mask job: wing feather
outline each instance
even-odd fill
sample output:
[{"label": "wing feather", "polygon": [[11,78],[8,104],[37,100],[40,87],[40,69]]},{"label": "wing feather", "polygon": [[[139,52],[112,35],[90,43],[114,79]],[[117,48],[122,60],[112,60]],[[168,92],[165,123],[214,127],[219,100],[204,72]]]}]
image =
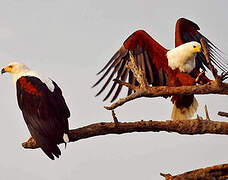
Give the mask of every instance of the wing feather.
[{"label": "wing feather", "polygon": [[[119,56],[111,65],[106,71],[103,75],[93,86],[94,87],[98,85],[96,84],[99,84],[107,75],[111,70],[112,68],[116,66],[120,63],[121,59]],[[108,66],[104,69],[105,70]]]},{"label": "wing feather", "polygon": [[120,68],[122,64],[122,61],[119,61],[118,65],[114,67],[114,70],[113,71],[104,85],[101,89],[96,95],[97,96],[103,92],[103,91],[107,86],[112,79],[114,75]]},{"label": "wing feather", "polygon": [[152,69],[151,62],[149,59],[149,57],[147,51],[145,51],[143,52],[146,63],[146,66],[145,64],[148,79],[147,79],[149,84],[152,84],[154,81],[153,77],[153,73]]},{"label": "wing feather", "polygon": [[[134,77],[132,72],[130,70],[129,72],[128,83],[134,85],[135,85],[135,77]],[[132,93],[132,89],[129,88],[128,91],[127,95],[130,95]]]},{"label": "wing feather", "polygon": [[[228,63],[224,58],[222,55],[222,51],[213,43],[206,37],[199,32],[200,29],[198,25],[193,22],[189,20],[184,18],[180,18],[177,22],[176,24],[175,43],[176,47],[184,43],[192,41],[196,41],[200,43],[200,39],[203,38],[205,41],[207,45],[207,49],[208,49],[213,65],[214,63],[221,71],[226,72],[227,72],[228,68]],[[207,67],[207,70],[209,67],[204,54],[202,51],[200,54],[199,52],[196,58],[196,67],[198,70],[201,69],[205,71]]]},{"label": "wing feather", "polygon": [[[152,86],[164,85],[164,77],[158,75],[159,69],[163,69],[160,71],[165,72],[168,65],[166,56],[167,50],[158,43],[143,30],[138,30],[128,37],[121,48],[120,48],[108,62],[97,74],[104,73],[101,77],[92,87],[96,86],[108,76],[109,76],[104,85],[96,95],[99,95],[107,88],[116,73],[116,79],[120,79],[120,80],[124,81],[128,80],[129,83],[133,85],[138,85],[138,83],[130,70],[125,67],[125,66],[129,60],[129,51],[131,51],[136,61],[137,66],[141,68],[144,72],[146,74],[146,78],[148,83],[154,85]],[[111,87],[105,97],[104,101],[110,97],[113,92],[115,94],[110,101],[114,101],[119,95],[122,89],[122,85],[118,85],[117,89],[115,90],[117,83],[114,81]],[[127,94],[129,95],[133,92],[129,88]]]},{"label": "wing feather", "polygon": [[112,62],[120,57],[120,51],[117,51],[114,55],[109,61],[97,74],[98,75],[106,69]]},{"label": "wing feather", "polygon": [[[123,86],[119,84],[117,89],[111,101],[112,102],[117,98]],[[122,76],[121,75],[121,80],[124,81],[126,80],[129,72],[129,69],[126,68]]]},{"label": "wing feather", "polygon": [[[120,79],[118,78],[122,77],[123,74],[126,69],[126,65],[125,67],[127,61],[122,61],[121,64],[122,65],[117,74],[116,78],[114,79]],[[117,84],[117,82],[114,82],[111,88],[106,96],[103,100],[104,101],[109,98],[109,97],[115,88]]]}]

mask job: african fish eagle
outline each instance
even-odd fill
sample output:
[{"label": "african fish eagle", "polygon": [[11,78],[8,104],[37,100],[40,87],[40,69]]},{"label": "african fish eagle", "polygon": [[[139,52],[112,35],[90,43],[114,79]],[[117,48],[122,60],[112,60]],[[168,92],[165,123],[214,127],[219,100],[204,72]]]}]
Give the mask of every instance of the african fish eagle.
[{"label": "african fish eagle", "polygon": [[58,158],[61,154],[60,148],[56,145],[63,141],[62,140],[66,143],[69,142],[68,133],[69,132],[68,119],[70,116],[70,112],[62,95],[62,91],[54,81],[48,78],[44,78],[35,72],[30,70],[28,67],[20,63],[16,62],[10,64],[2,69],[1,74],[8,72],[12,74],[15,87],[16,87],[18,104],[22,112],[24,119],[31,134],[34,139],[44,152],[50,159],[54,160],[54,155]]},{"label": "african fish eagle", "polygon": [[[227,71],[227,65],[221,56],[220,51],[212,42],[199,32],[200,28],[194,22],[180,17],[176,24],[175,39],[175,43],[176,49],[168,50],[162,46],[143,30],[139,30],[135,32],[127,38],[121,47],[108,62],[98,73],[97,75],[104,73],[102,77],[93,85],[93,87],[97,86],[109,73],[111,73],[101,89],[96,95],[97,96],[103,92],[115,75],[116,75],[115,79],[119,79],[122,81],[128,81],[130,84],[138,86],[138,83],[130,70],[125,66],[129,60],[129,51],[131,51],[136,61],[136,63],[145,73],[148,84],[152,86],[170,86],[174,87],[183,85],[188,86],[196,84],[195,78],[199,75],[201,68],[204,72],[208,66],[206,59],[203,52],[201,52],[201,48],[200,39],[203,38],[207,45],[212,62],[216,65],[223,71]],[[171,98],[171,101],[175,104],[171,115],[173,120],[187,119],[192,117],[196,111],[198,104],[193,95],[176,95]],[[104,101],[110,97],[118,83],[113,81],[113,83],[104,99]],[[111,102],[117,98],[123,86],[119,84],[111,100]],[[210,81],[204,74],[199,83],[204,84]],[[132,93],[132,89],[128,89],[128,96]]]}]

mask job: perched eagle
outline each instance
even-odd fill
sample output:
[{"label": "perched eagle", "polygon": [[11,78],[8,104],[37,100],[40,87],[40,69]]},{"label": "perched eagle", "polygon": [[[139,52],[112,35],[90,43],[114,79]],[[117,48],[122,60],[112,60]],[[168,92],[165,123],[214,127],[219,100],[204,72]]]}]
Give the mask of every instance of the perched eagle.
[{"label": "perched eagle", "polygon": [[48,78],[44,78],[35,72],[31,70],[23,64],[16,62],[14,63],[10,63],[9,65],[2,69],[1,74],[8,72],[12,74],[15,87],[17,91],[17,98],[19,107],[21,110],[25,121],[30,132],[32,136],[41,148],[50,159],[54,160],[54,155],[58,158],[61,154],[61,152],[57,145],[63,140],[65,143],[69,142],[68,133],[69,132],[68,119],[70,116],[70,112],[62,95],[62,91],[55,82]]},{"label": "perched eagle", "polygon": [[[128,81],[130,84],[138,86],[138,83],[130,70],[125,66],[129,60],[129,51],[131,51],[137,63],[145,73],[148,84],[152,86],[171,86],[173,87],[186,85],[187,86],[196,84],[195,78],[199,75],[200,69],[204,71],[209,67],[203,52],[201,52],[201,48],[200,39],[203,38],[207,45],[212,62],[223,71],[227,71],[227,65],[221,56],[220,51],[213,43],[200,33],[198,25],[191,21],[180,17],[176,24],[175,41],[176,49],[168,50],[162,46],[143,30],[138,30],[128,37],[123,44],[123,46],[118,50],[107,64],[98,73],[98,75],[103,73],[102,77],[92,86],[95,87],[110,73],[108,78],[101,89],[96,95],[97,96],[103,92],[112,79],[119,79],[123,81]],[[198,104],[193,95],[179,95],[171,97],[174,104],[172,115],[172,119],[187,119],[192,117],[196,111]],[[123,86],[114,81],[113,83],[104,99],[104,101],[109,98],[112,93],[115,92],[111,100],[111,102],[117,98]],[[206,76],[202,76],[200,83],[203,84],[210,81]],[[131,89],[128,90],[128,96],[132,93]],[[113,90],[118,86],[117,89]]]}]

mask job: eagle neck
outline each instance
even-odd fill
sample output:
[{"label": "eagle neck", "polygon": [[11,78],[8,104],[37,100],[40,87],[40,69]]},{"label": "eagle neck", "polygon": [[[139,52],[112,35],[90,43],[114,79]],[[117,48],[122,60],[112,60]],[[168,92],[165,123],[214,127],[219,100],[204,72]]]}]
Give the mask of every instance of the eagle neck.
[{"label": "eagle neck", "polygon": [[16,88],[16,86],[17,80],[21,78],[23,76],[27,76],[25,75],[29,74],[30,70],[27,68],[25,69],[24,70],[17,73],[12,74],[13,76],[13,83]]},{"label": "eagle neck", "polygon": [[36,72],[34,71],[29,70],[31,69],[25,69],[24,71],[16,74],[13,74],[13,81],[15,88],[16,86],[17,80],[21,78],[23,76],[28,76],[35,77],[39,79],[44,83],[45,83],[48,88],[51,92],[53,92],[55,88],[54,84],[53,84],[51,79],[49,78],[45,78],[41,76]]}]

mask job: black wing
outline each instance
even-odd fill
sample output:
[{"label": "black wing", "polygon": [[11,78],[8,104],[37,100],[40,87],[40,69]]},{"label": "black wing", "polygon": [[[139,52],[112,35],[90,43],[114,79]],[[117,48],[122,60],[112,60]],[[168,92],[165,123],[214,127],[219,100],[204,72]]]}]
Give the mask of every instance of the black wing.
[{"label": "black wing", "polygon": [[22,111],[25,121],[31,134],[41,148],[46,154],[49,158],[54,159],[53,153],[58,158],[61,153],[57,145],[57,144],[61,142],[63,137],[64,133],[68,134],[69,129],[68,124],[68,120],[70,113],[68,108],[63,97],[60,89],[57,84],[52,81],[55,87],[53,92],[49,90],[45,83],[42,82],[39,78],[30,76],[24,76],[17,80],[17,97],[19,106]]},{"label": "black wing", "polygon": [[[184,18],[179,18],[176,24],[175,41],[175,45],[176,47],[184,43],[192,41],[196,41],[200,43],[200,39],[203,38],[207,45],[207,48],[209,52],[212,63],[216,65],[222,72],[227,72],[228,70],[228,61],[224,59],[224,58],[220,49],[214,45],[211,41],[199,32],[200,29],[198,25],[191,21]],[[209,68],[203,50],[200,54],[199,52],[196,58],[196,67],[197,69],[201,69],[205,71],[206,69],[205,67]]]}]

